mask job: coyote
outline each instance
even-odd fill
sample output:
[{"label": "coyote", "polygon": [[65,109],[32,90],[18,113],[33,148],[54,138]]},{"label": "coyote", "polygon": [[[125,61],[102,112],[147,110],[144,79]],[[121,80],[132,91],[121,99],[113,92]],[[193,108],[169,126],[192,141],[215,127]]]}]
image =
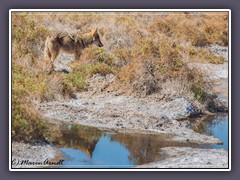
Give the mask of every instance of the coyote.
[{"label": "coyote", "polygon": [[54,61],[57,57],[59,54],[61,49],[64,52],[71,54],[74,54],[75,58],[75,59],[79,59],[81,54],[81,51],[88,46],[92,44],[94,44],[98,46],[98,47],[102,47],[103,45],[100,39],[99,33],[98,33],[97,29],[95,29],[91,31],[91,32],[83,34],[75,33],[77,34],[70,35],[66,33],[56,33],[52,36],[48,36],[45,42],[44,53],[44,57],[46,60],[50,60],[52,65],[50,72],[54,71]]}]

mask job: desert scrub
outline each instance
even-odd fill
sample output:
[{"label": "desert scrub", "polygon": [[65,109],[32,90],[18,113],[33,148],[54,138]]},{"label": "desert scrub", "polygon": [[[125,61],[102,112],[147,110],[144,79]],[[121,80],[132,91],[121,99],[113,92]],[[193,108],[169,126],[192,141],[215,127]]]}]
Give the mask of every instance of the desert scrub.
[{"label": "desert scrub", "polygon": [[[94,46],[92,46],[83,50],[80,61],[84,61],[85,64],[89,63],[90,64],[99,62],[100,63],[104,63],[110,65],[108,66],[113,66],[114,64],[115,57],[113,53],[112,52],[108,50],[103,47],[102,48]],[[77,64],[76,64],[77,66],[79,65]]]},{"label": "desert scrub", "polygon": [[12,66],[12,94],[20,99],[24,99],[24,98],[28,97],[29,100],[37,100],[41,101],[45,99],[45,95],[49,90],[47,84],[44,80],[42,76],[40,75],[37,76],[29,73],[28,69],[26,67],[13,63]]},{"label": "desert scrub", "polygon": [[63,94],[66,95],[70,95],[70,97],[74,97],[72,95],[77,92],[80,92],[87,89],[88,86],[87,79],[91,77],[95,74],[97,74],[106,75],[114,72],[113,68],[111,67],[107,64],[98,62],[96,63],[91,64],[91,63],[84,63],[78,62],[80,63],[76,63],[75,67],[74,67],[72,72],[68,74],[64,74],[63,76],[63,80],[61,82],[63,85]]},{"label": "desert scrub", "polygon": [[30,18],[27,13],[14,13],[12,16],[12,36],[13,52],[13,56],[16,57],[21,57],[28,54],[29,55],[33,57],[31,58],[35,58],[41,54],[41,46],[47,36],[48,32],[44,25],[38,25],[34,20]]},{"label": "desert scrub", "polygon": [[158,43],[155,42],[154,43],[152,39],[148,38],[141,38],[137,43],[137,44],[134,51],[132,52],[133,56],[153,56],[158,57],[160,56],[159,51]]},{"label": "desert scrub", "polygon": [[65,74],[64,77],[65,77],[64,84],[64,90],[65,94],[69,91],[79,92],[83,91],[86,87],[87,86],[86,77],[82,72],[74,72],[76,73]]},{"label": "desert scrub", "polygon": [[13,62],[12,69],[12,139],[18,141],[32,142],[37,141],[46,141],[48,137],[48,128],[46,123],[41,118],[37,113],[33,105],[31,105],[32,100],[40,99],[44,99],[45,94],[47,91],[47,87],[45,83],[40,81],[35,77],[30,75],[27,69]]},{"label": "desert scrub", "polygon": [[187,75],[188,81],[190,85],[190,90],[193,92],[195,99],[202,103],[207,105],[209,100],[211,99],[209,99],[211,92],[210,88],[211,90],[210,84],[206,82],[203,78],[203,76],[197,69],[193,68],[194,69],[188,69],[188,71]]},{"label": "desert scrub", "polygon": [[159,61],[156,61],[156,68],[162,76],[166,76],[171,78],[174,77],[180,76],[185,73],[186,68],[186,64],[182,56],[179,52],[179,48],[177,42],[171,41],[171,39],[169,38],[163,38],[161,42],[159,45],[158,49],[160,57]]},{"label": "desert scrub", "polygon": [[95,63],[97,64],[92,64],[84,66],[83,69],[83,70],[88,77],[90,77],[94,75],[95,74],[108,75],[106,74],[114,73],[114,72],[113,68],[108,65],[109,64],[101,63]]},{"label": "desert scrub", "polygon": [[81,57],[81,60],[74,63],[74,65],[72,73],[74,74],[78,74],[80,73],[83,77],[88,78],[92,77],[95,74],[99,74],[104,75],[112,73],[116,72],[115,71],[115,61],[116,57],[115,56],[112,52],[105,49],[106,48],[101,48],[94,46],[92,47],[90,47],[84,50]]},{"label": "desert scrub", "polygon": [[[32,132],[30,128],[33,120],[25,111],[34,111],[34,107],[31,101],[48,101],[75,97],[76,92],[84,91],[88,86],[88,78],[90,78],[95,74],[105,75],[111,73],[116,74],[116,86],[134,92],[142,92],[144,88],[146,96],[152,93],[165,93],[161,89],[163,83],[169,80],[169,84],[179,84],[178,88],[191,91],[195,99],[203,104],[207,103],[211,92],[200,73],[188,69],[187,63],[190,61],[219,64],[225,61],[222,56],[212,53],[207,49],[208,45],[215,44],[222,46],[228,46],[228,14],[223,12],[174,13],[168,12],[145,13],[133,12],[129,13],[123,12],[114,13],[114,12],[103,13],[99,12],[76,12],[72,13],[60,12],[45,12],[44,15],[40,12],[24,13],[12,13],[12,58],[13,64],[12,97],[14,98],[13,109],[14,107],[15,124],[14,128],[25,127],[24,134]],[[79,31],[82,33],[86,32],[95,27],[99,29],[104,46],[100,48],[92,46],[86,48],[82,51],[81,60],[73,62],[72,70],[69,74],[65,74],[58,72],[53,72],[50,76],[46,72],[47,67],[42,60],[44,42],[50,31],[65,29],[67,33],[73,33]],[[13,132],[16,140],[19,133]],[[37,118],[36,124],[41,122],[41,118]],[[22,134],[18,139],[25,138]],[[39,138],[43,139],[45,132]],[[171,89],[170,96],[174,96]],[[36,130],[41,134],[40,130]]]},{"label": "desert scrub", "polygon": [[209,51],[207,48],[196,48],[190,47],[192,48],[188,48],[189,58],[191,61],[202,62],[206,62],[214,64],[221,64],[225,62],[226,61],[223,56],[221,56]]},{"label": "desert scrub", "polygon": [[124,81],[129,82],[127,83],[131,83],[135,80],[136,76],[136,73],[140,66],[141,65],[137,62],[139,61],[133,60],[135,61],[132,61],[126,65],[122,67],[120,72],[118,76],[118,79],[123,82]]},{"label": "desert scrub", "polygon": [[43,120],[39,116],[31,106],[31,105],[26,102],[20,101],[19,101],[18,97],[14,96],[12,99],[12,140],[19,141],[29,142],[42,141],[48,141],[49,133],[48,128],[48,124]]},{"label": "desert scrub", "polygon": [[116,25],[119,26],[125,26],[126,27],[130,25],[132,26],[137,25],[134,23],[136,23],[134,19],[134,16],[128,15],[130,16],[116,16],[115,21]]},{"label": "desert scrub", "polygon": [[101,62],[110,66],[113,66],[114,62],[114,58],[113,54],[109,53],[106,49],[102,48],[96,48],[94,52],[94,54],[98,62]]},{"label": "desert scrub", "polygon": [[119,49],[115,49],[113,52],[115,60],[128,61],[129,61],[132,56],[132,54],[131,50],[124,48],[117,48]]},{"label": "desert scrub", "polygon": [[101,16],[99,14],[101,13],[97,12],[86,12],[82,13],[72,12],[65,12],[67,13],[62,16],[62,19],[65,23],[78,22],[80,21],[81,22],[84,24],[90,23],[94,23],[99,21],[101,20]]},{"label": "desert scrub", "polygon": [[186,40],[190,42],[194,46],[198,46],[202,47],[211,44],[217,44],[223,46],[228,46],[228,14],[223,12],[221,13],[214,13],[204,12],[202,13],[172,13],[166,16],[160,18],[150,23],[150,28],[149,28],[152,33],[161,33],[169,37],[176,38],[180,40]]},{"label": "desert scrub", "polygon": [[48,77],[46,73],[39,71],[35,73],[30,71],[25,67],[14,62],[13,61],[12,68],[12,136],[13,140],[20,141],[30,142],[39,141],[47,141],[48,136],[49,132],[47,123],[40,117],[35,108],[32,101],[45,101],[57,99],[59,97],[74,97],[74,93],[82,90],[86,86],[85,77],[79,73],[71,74],[71,76],[64,75],[62,74],[57,77],[55,73],[49,76]]},{"label": "desert scrub", "polygon": [[108,75],[106,74],[114,73],[114,67],[112,67],[105,63],[98,62],[88,63],[83,63],[81,62],[77,64],[73,69],[73,74],[77,73],[81,73],[85,78],[89,78],[93,76],[95,74]]}]

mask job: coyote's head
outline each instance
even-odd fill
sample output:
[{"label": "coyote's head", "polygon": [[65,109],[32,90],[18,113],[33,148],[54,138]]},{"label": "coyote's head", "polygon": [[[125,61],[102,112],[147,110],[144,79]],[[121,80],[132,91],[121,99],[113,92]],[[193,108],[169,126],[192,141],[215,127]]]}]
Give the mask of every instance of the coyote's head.
[{"label": "coyote's head", "polygon": [[97,28],[95,29],[91,32],[92,38],[92,44],[94,44],[98,46],[99,47],[103,47],[103,45],[100,39],[100,38]]}]

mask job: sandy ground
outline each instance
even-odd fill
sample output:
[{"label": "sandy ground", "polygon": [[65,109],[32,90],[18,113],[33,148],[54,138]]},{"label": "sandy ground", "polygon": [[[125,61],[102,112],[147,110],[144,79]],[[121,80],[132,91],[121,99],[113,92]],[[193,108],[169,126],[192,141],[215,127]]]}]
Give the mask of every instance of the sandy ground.
[{"label": "sandy ground", "polygon": [[160,152],[162,154],[166,157],[164,160],[143,165],[137,166],[134,168],[228,168],[228,152],[224,150],[220,149],[197,149],[186,147],[165,147],[167,148],[162,148]]}]

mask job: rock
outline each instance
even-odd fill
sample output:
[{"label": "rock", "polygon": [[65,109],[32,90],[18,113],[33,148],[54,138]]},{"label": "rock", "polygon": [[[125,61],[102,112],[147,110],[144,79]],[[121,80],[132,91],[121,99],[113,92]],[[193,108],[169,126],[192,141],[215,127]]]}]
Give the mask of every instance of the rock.
[{"label": "rock", "polygon": [[197,109],[195,109],[191,106],[190,106],[186,108],[187,114],[189,114],[189,116],[195,116],[199,113],[195,110]]},{"label": "rock", "polygon": [[228,100],[227,102],[226,97],[218,96],[214,96],[216,97],[213,97],[209,100],[207,109],[211,112],[227,112],[228,110]]},{"label": "rock", "polygon": [[160,115],[160,120],[166,122],[170,122],[171,121],[166,115],[162,115],[161,117]]},{"label": "rock", "polygon": [[62,69],[62,72],[66,73],[64,74],[69,74],[70,72],[70,71],[66,69]]}]

